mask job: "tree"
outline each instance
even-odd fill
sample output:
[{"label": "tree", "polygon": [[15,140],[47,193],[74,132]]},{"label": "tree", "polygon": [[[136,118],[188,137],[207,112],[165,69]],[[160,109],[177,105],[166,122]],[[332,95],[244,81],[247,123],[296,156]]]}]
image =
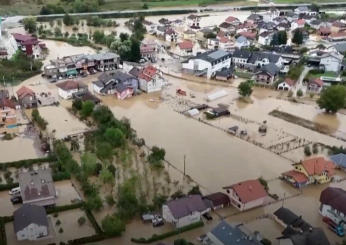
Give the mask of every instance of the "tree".
[{"label": "tree", "polygon": [[93,111],[95,106],[94,102],[90,101],[85,101],[87,102],[83,102],[81,112],[82,117],[87,117],[91,115]]},{"label": "tree", "polygon": [[263,238],[260,242],[264,245],[270,245],[273,243],[271,241],[265,238]]},{"label": "tree", "polygon": [[86,205],[89,210],[93,210],[98,211],[103,207],[103,202],[99,195],[95,195],[97,196],[92,196],[87,199],[86,204]]},{"label": "tree", "polygon": [[116,169],[113,164],[109,164],[111,165],[108,165],[107,169],[114,175],[112,176],[115,176],[116,170]]},{"label": "tree", "polygon": [[283,45],[284,43],[284,46],[287,42],[287,32],[285,31],[279,31],[278,34],[278,45]]},{"label": "tree", "polygon": [[105,202],[111,207],[115,205],[116,203],[116,202],[112,194],[110,194],[105,197]]},{"label": "tree", "polygon": [[193,186],[188,193],[190,195],[202,195],[202,194],[198,185],[194,186]]},{"label": "tree", "polygon": [[81,99],[77,98],[78,99],[74,99],[72,104],[72,108],[76,108],[77,110],[81,110],[83,105],[83,103]]},{"label": "tree", "polygon": [[153,146],[151,150],[152,151],[149,155],[148,157],[148,161],[151,163],[160,162],[164,160],[166,151],[165,150],[165,149],[157,147],[158,146]]},{"label": "tree", "polygon": [[64,25],[69,26],[73,25],[74,23],[73,17],[68,14],[65,14],[63,18],[63,21]]},{"label": "tree", "polygon": [[189,245],[188,241],[185,241],[187,240],[183,238],[179,238],[175,240],[174,241],[174,245]]},{"label": "tree", "polygon": [[270,43],[271,46],[275,46],[279,45],[279,40],[278,33],[274,33],[274,34]]},{"label": "tree", "polygon": [[141,59],[140,46],[140,42],[141,41],[137,40],[132,39],[131,41],[130,52],[130,61],[136,62],[140,60]]},{"label": "tree", "polygon": [[216,34],[213,32],[209,32],[207,33],[203,36],[207,39],[211,39],[216,38]]},{"label": "tree", "polygon": [[61,223],[62,222],[58,219],[56,222],[56,225],[60,225]]},{"label": "tree", "polygon": [[85,224],[86,222],[86,218],[83,216],[79,218],[78,221],[79,226],[81,226]]},{"label": "tree", "polygon": [[97,122],[99,124],[103,124],[107,123],[112,120],[113,116],[113,114],[107,106],[102,105],[100,106],[99,106],[93,111],[92,116],[95,122]]},{"label": "tree", "polygon": [[54,29],[54,33],[55,37],[61,37],[63,35],[60,27],[56,26]]},{"label": "tree", "polygon": [[104,168],[102,169],[99,176],[101,180],[102,180],[104,184],[106,183],[110,184],[114,184],[114,176],[106,167],[102,167]]},{"label": "tree", "polygon": [[311,150],[309,145],[306,145],[304,148],[304,154],[307,156],[311,156]]},{"label": "tree", "polygon": [[338,85],[334,86],[330,86],[323,90],[320,97],[317,101],[318,106],[322,109],[326,109],[326,112],[335,113],[339,110],[345,107],[346,94],[346,90],[345,86],[341,85]]},{"label": "tree", "polygon": [[60,26],[62,26],[62,20],[60,19],[57,20],[57,25]]},{"label": "tree", "polygon": [[126,227],[122,220],[121,220],[113,215],[112,216],[108,215],[101,221],[101,224],[102,228],[106,235],[110,237],[114,236],[118,236],[122,234],[126,229]]},{"label": "tree", "polygon": [[64,35],[65,38],[68,38],[69,36],[69,32],[67,30]]},{"label": "tree", "polygon": [[22,21],[24,28],[24,29],[30,33],[35,33],[37,30],[36,19],[34,18],[24,18]]},{"label": "tree", "polygon": [[105,35],[103,31],[97,30],[95,31],[94,32],[92,36],[95,43],[102,43],[102,41],[105,37]]},{"label": "tree", "polygon": [[125,145],[126,141],[124,133],[119,129],[117,128],[107,128],[104,134],[105,140],[110,143],[113,147],[120,147]]},{"label": "tree", "polygon": [[297,29],[294,32],[294,34],[292,39],[292,43],[293,43],[299,46],[300,45],[303,43],[303,34],[301,30]]},{"label": "tree", "polygon": [[89,152],[85,152],[85,153],[81,155],[81,161],[82,167],[84,171],[87,175],[91,175],[95,173],[96,167],[96,163],[97,159],[96,156]]},{"label": "tree", "polygon": [[112,160],[113,158],[113,154],[114,152],[112,146],[111,147],[110,143],[102,141],[97,144],[96,145],[96,155],[97,155],[99,159],[104,160]]},{"label": "tree", "polygon": [[123,42],[129,39],[129,34],[127,33],[122,33],[124,32],[120,33],[119,37],[121,41],[122,42]]},{"label": "tree", "polygon": [[303,96],[303,91],[300,89],[299,89],[296,94],[298,96],[296,97],[300,97],[299,98]]},{"label": "tree", "polygon": [[243,97],[247,97],[251,95],[253,91],[251,87],[251,83],[247,81],[243,82],[241,82],[238,87],[238,94]]},{"label": "tree", "polygon": [[49,21],[49,23],[50,27],[54,27],[55,23],[53,19],[52,21]]},{"label": "tree", "polygon": [[144,3],[142,7],[144,9],[149,9],[148,4]]}]

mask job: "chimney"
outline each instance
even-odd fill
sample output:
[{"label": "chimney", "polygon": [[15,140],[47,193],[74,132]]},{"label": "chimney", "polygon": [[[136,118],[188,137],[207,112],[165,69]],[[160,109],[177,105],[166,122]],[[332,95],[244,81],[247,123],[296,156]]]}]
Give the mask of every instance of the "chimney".
[{"label": "chimney", "polygon": [[252,187],[250,185],[249,188],[250,192],[252,189]]}]

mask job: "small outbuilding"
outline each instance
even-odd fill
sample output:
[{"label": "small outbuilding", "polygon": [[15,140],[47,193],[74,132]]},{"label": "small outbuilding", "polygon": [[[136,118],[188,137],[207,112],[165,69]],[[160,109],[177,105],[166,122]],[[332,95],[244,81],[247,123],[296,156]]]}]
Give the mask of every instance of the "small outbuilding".
[{"label": "small outbuilding", "polygon": [[195,116],[199,114],[199,110],[197,109],[192,109],[185,112],[186,117],[187,116],[190,116],[191,117]]},{"label": "small outbuilding", "polygon": [[214,108],[212,109],[212,113],[217,117],[228,115],[230,115],[230,111],[227,108],[223,107],[217,107],[219,108]]},{"label": "small outbuilding", "polygon": [[233,69],[231,68],[227,68],[220,71],[217,71],[215,74],[215,79],[218,80],[222,81],[226,81],[233,77]]},{"label": "small outbuilding", "polygon": [[204,98],[208,101],[212,101],[226,96],[229,94],[224,90],[219,91],[208,95]]},{"label": "small outbuilding", "polygon": [[228,132],[232,134],[236,134],[239,128],[238,126],[232,126],[234,127],[230,127],[228,130]]},{"label": "small outbuilding", "polygon": [[261,133],[266,134],[267,132],[267,126],[266,125],[262,125],[260,126],[258,131]]},{"label": "small outbuilding", "polygon": [[209,195],[204,196],[203,199],[209,200],[212,204],[212,205],[211,209],[214,210],[222,208],[229,205],[230,203],[230,199],[228,195],[224,193],[220,192],[216,192]]},{"label": "small outbuilding", "polygon": [[205,104],[200,104],[202,105],[198,105],[194,107],[191,107],[190,110],[194,109],[201,110],[208,109],[209,107],[209,106]]}]

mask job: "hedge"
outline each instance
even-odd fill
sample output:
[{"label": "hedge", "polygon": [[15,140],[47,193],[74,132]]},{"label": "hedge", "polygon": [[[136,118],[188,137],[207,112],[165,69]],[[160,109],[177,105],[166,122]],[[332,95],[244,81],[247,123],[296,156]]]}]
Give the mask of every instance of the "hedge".
[{"label": "hedge", "polygon": [[0,191],[10,190],[14,188],[19,187],[19,183],[12,183],[8,184],[1,184],[0,187]]},{"label": "hedge", "polygon": [[47,214],[51,214],[57,212],[61,212],[75,209],[83,207],[84,203],[81,201],[79,202],[78,202],[71,204],[60,206],[51,207],[47,208],[46,209]]},{"label": "hedge", "polygon": [[143,238],[135,239],[137,238],[132,238],[131,241],[135,243],[146,244],[147,244],[162,240],[175,235],[201,227],[205,226],[204,225],[203,221],[200,221],[195,223],[182,227],[179,229],[158,235],[154,234],[152,237],[147,239]]},{"label": "hedge", "polygon": [[28,167],[34,165],[32,164],[45,163],[49,162],[48,163],[56,161],[58,159],[54,156],[50,156],[48,157],[32,159],[29,159],[17,161],[10,162],[0,163],[0,166],[3,166],[7,168],[13,167],[14,168]]},{"label": "hedge", "polygon": [[96,233],[100,235],[101,234],[103,234],[103,230],[101,228],[93,215],[90,211],[91,210],[89,210],[85,208],[85,212],[87,217],[94,229]]}]

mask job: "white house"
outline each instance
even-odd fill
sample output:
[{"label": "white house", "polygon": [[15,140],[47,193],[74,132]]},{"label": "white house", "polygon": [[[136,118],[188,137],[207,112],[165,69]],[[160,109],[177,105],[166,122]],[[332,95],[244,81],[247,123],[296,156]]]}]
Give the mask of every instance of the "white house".
[{"label": "white house", "polygon": [[230,198],[231,204],[241,211],[244,211],[255,207],[262,206],[264,203],[265,197],[266,199],[268,195],[261,183],[257,180],[249,180],[232,185],[224,187]]},{"label": "white house", "polygon": [[190,15],[186,18],[186,22],[188,27],[200,27],[200,23],[201,17],[192,14]]},{"label": "white house", "polygon": [[294,12],[299,15],[300,14],[312,15],[316,15],[319,14],[315,11],[310,10],[307,6],[299,6],[298,8],[294,9]]},{"label": "white house", "polygon": [[28,204],[24,204],[18,209],[13,213],[14,220],[13,223],[14,231],[16,234],[18,242],[19,241],[27,240],[32,241],[48,236],[49,226],[46,211],[44,207],[35,205]]},{"label": "white house", "polygon": [[145,27],[147,32],[150,33],[154,32],[156,29],[156,25],[153,23],[149,21],[145,20],[143,20],[142,23],[144,27]]},{"label": "white house", "polygon": [[219,43],[220,43],[219,39],[215,38],[209,38],[207,41],[207,45],[209,50],[211,50],[218,49],[219,47]]},{"label": "white house", "polygon": [[346,229],[346,191],[340,188],[332,187],[327,187],[326,189],[321,192],[320,199],[320,203],[319,212],[323,217],[327,217],[331,219],[337,224],[342,224],[344,229]]},{"label": "white house", "polygon": [[289,78],[286,78],[282,83],[278,84],[278,89],[281,90],[291,90],[291,89],[294,85],[296,81],[293,80]]},{"label": "white house", "polygon": [[161,91],[163,86],[164,86],[168,83],[166,81],[163,77],[163,75],[162,71],[153,66],[148,66],[142,69],[135,67],[129,71],[129,75],[130,74],[139,79],[139,88],[143,91],[149,93],[159,91]]},{"label": "white house", "polygon": [[240,49],[245,48],[250,46],[250,42],[243,36],[239,36],[236,40],[236,42],[235,46]]},{"label": "white house", "polygon": [[262,32],[259,36],[258,41],[258,43],[265,46],[270,45],[270,44],[272,40],[272,36],[273,38],[274,33],[265,31],[266,32]]},{"label": "white house", "polygon": [[274,8],[270,8],[263,16],[263,21],[266,22],[272,22],[275,18],[280,16],[280,11],[278,9]]},{"label": "white house", "polygon": [[326,23],[325,23],[320,20],[312,20],[312,22],[311,20],[309,24],[310,26],[310,27],[316,30],[320,29],[322,27],[326,27]]},{"label": "white house", "polygon": [[180,228],[191,224],[199,221],[202,219],[202,215],[210,211],[210,208],[206,207],[206,206],[202,199],[201,195],[191,195],[178,199],[169,201],[161,207],[163,212],[162,216],[165,221],[173,224],[176,228]]},{"label": "white house", "polygon": [[291,30],[294,30],[298,28],[304,28],[305,22],[305,20],[301,19],[299,19],[291,23]]},{"label": "white house", "polygon": [[[6,30],[2,33],[4,34],[0,34],[0,58],[2,58],[11,59],[18,49],[18,47],[17,43],[12,34],[9,33],[8,30]],[[0,33],[1,31],[1,19],[0,21]]]},{"label": "white house", "polygon": [[176,42],[178,38],[178,33],[173,30],[173,29],[170,28],[166,30],[165,33],[165,37],[166,41],[171,42]]},{"label": "white house", "polygon": [[236,49],[235,48],[235,43],[230,40],[230,39],[226,37],[222,37],[221,39],[220,37],[219,44],[219,49],[228,50]]},{"label": "white house", "polygon": [[192,74],[198,76],[205,76],[208,78],[212,77],[216,72],[221,70],[224,68],[229,68],[231,61],[231,53],[227,51],[223,50],[214,50],[208,51],[200,54],[187,60],[182,63],[182,72],[185,73]]},{"label": "white house", "polygon": [[67,81],[60,83],[56,84],[58,91],[59,96],[63,98],[64,99],[71,99],[73,94],[79,92],[88,91],[88,86],[80,81],[67,80]]},{"label": "white house", "polygon": [[343,55],[342,55],[338,53],[327,53],[327,54],[322,57],[321,57],[319,66],[323,66],[325,70],[325,71],[338,72],[340,71],[341,66],[343,58]]},{"label": "white house", "polygon": [[190,41],[184,41],[177,44],[176,43],[176,48],[174,53],[179,55],[182,56],[192,56],[193,54],[193,46],[194,46],[192,42]]},{"label": "white house", "polygon": [[231,16],[230,16],[226,18],[225,22],[226,22],[233,25],[239,25],[240,24],[240,20],[238,18]]}]

